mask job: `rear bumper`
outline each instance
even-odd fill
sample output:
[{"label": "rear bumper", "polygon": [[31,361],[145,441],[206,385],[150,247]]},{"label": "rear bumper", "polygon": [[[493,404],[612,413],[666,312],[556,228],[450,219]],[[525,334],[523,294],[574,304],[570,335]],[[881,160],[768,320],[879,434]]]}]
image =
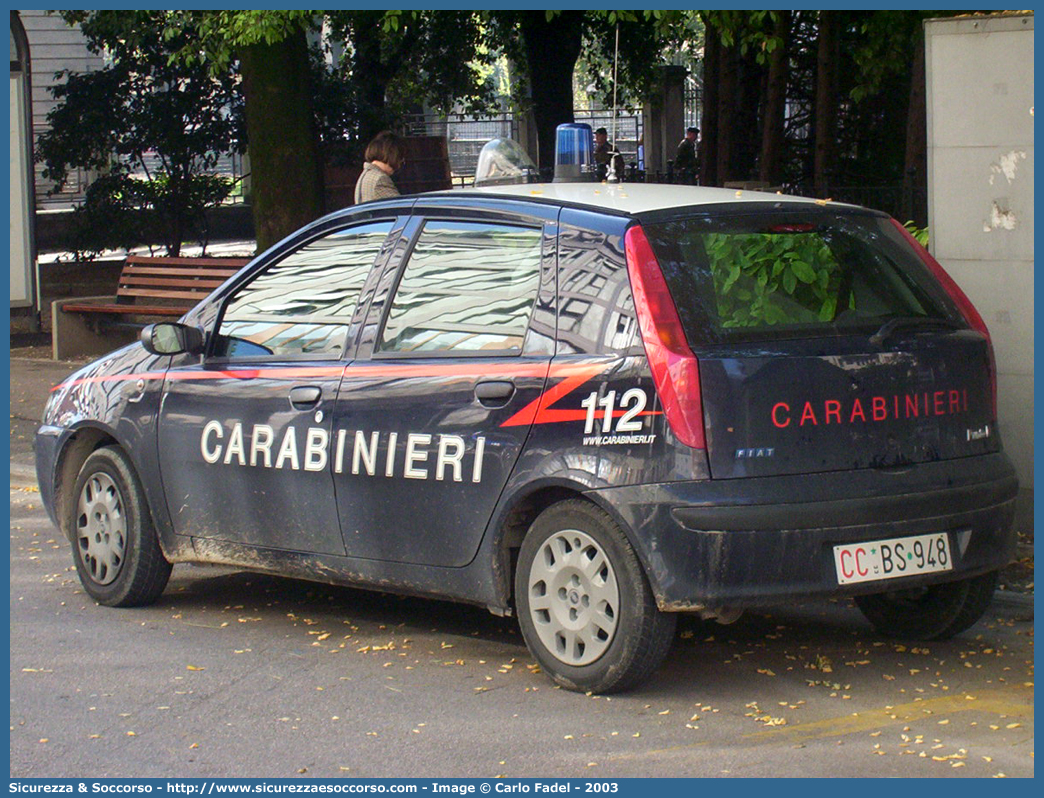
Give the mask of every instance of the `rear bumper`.
[{"label": "rear bumper", "polygon": [[[668,483],[593,491],[589,496],[615,514],[628,533],[644,565],[660,609],[670,611],[769,604],[800,597],[853,595],[948,581],[999,569],[1010,562],[1015,552],[1014,507],[1018,485],[1013,469],[1003,453],[899,469],[855,471],[767,478]],[[948,532],[954,563],[953,571],[838,586],[833,553],[835,545],[939,532]]]}]

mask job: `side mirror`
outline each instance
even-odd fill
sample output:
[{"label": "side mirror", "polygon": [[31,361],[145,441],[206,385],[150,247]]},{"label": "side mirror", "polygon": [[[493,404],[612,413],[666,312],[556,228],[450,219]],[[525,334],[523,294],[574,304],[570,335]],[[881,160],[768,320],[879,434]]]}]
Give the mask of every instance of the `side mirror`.
[{"label": "side mirror", "polygon": [[146,326],[141,331],[140,340],[147,352],[156,355],[173,355],[186,353],[195,354],[202,352],[204,347],[204,334],[198,328],[174,322],[161,322]]}]

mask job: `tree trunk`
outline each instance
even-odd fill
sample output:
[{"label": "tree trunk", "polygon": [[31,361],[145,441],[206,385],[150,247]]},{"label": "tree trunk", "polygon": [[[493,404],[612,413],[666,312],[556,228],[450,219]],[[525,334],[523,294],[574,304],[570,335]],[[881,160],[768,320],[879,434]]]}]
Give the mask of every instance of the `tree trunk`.
[{"label": "tree trunk", "polygon": [[718,185],[717,162],[719,117],[721,57],[722,50],[718,31],[705,16],[705,42],[703,66],[703,104],[699,148],[700,174],[700,184],[707,186]]},{"label": "tree trunk", "polygon": [[733,113],[733,133],[730,148],[730,179],[744,181],[757,179],[757,166],[761,145],[764,105],[767,92],[767,65],[757,63],[755,53],[752,47],[744,54],[739,50],[735,53],[736,75],[736,97]]},{"label": "tree trunk", "polygon": [[386,111],[386,86],[388,79],[393,72],[383,64],[380,28],[384,11],[354,11],[351,15],[353,22],[351,34],[353,47],[352,64],[352,81],[357,88],[359,98],[358,113],[359,126],[358,137],[360,147],[359,156],[361,162],[363,150],[376,134],[390,125]]},{"label": "tree trunk", "polygon": [[927,226],[927,159],[925,46],[923,30],[918,17],[914,43],[906,132],[906,143],[903,186],[902,221],[911,219],[919,226]]},{"label": "tree trunk", "polygon": [[773,35],[779,42],[768,58],[768,77],[763,131],[759,164],[759,179],[772,185],[778,185],[782,180],[781,162],[785,141],[784,134],[786,94],[788,73],[787,50],[791,15],[789,11],[779,11],[774,27]]},{"label": "tree trunk", "polygon": [[560,124],[573,122],[573,73],[581,48],[583,11],[565,11],[548,21],[544,11],[521,12],[521,27],[530,81],[534,116],[537,129],[539,156],[538,166],[543,170],[553,169],[555,153],[555,129]]},{"label": "tree trunk", "polygon": [[734,179],[732,167],[735,127],[737,120],[737,105],[739,68],[737,47],[721,47],[719,59],[719,99],[716,176],[718,185],[723,185],[727,181]]},{"label": "tree trunk", "polygon": [[303,28],[277,44],[259,44],[244,48],[239,53],[245,105],[245,114],[251,170],[252,204],[258,250],[262,251],[322,214],[323,203],[321,166],[314,120],[305,33]]},{"label": "tree trunk", "polygon": [[816,196],[826,198],[830,190],[830,184],[835,172],[837,148],[837,118],[839,109],[838,94],[838,73],[840,29],[839,12],[821,11],[819,15],[819,24],[814,129],[815,142],[814,159],[814,187]]}]

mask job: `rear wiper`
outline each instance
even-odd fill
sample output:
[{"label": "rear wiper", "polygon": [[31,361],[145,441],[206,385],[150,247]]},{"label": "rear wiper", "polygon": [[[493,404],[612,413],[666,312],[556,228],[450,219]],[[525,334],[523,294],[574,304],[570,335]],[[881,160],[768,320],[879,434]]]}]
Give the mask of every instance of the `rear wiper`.
[{"label": "rear wiper", "polygon": [[963,326],[949,319],[912,316],[914,317],[901,316],[892,318],[885,322],[877,332],[868,339],[873,344],[878,347],[897,330],[906,328],[921,329],[943,328],[948,329],[959,329]]}]

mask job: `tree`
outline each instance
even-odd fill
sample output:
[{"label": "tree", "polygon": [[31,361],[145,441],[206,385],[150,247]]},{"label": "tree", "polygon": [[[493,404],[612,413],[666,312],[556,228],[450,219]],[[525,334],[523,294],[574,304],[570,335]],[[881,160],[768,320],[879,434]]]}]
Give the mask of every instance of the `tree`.
[{"label": "tree", "polygon": [[913,219],[923,226],[927,221],[927,143],[925,92],[926,86],[923,22],[926,18],[957,12],[893,11],[877,12],[864,21],[861,31],[864,40],[854,55],[863,80],[853,89],[853,97],[881,96],[890,90],[901,91],[908,72],[908,80],[903,94],[906,98],[905,128],[906,132],[903,160],[901,217],[905,219]]},{"label": "tree", "polygon": [[[193,29],[197,35],[178,55],[184,63],[206,62],[215,74],[225,74],[238,60],[242,74],[253,191],[252,197],[259,248],[264,249],[323,213],[321,134],[330,142],[348,146],[341,156],[361,159],[362,149],[377,131],[399,119],[408,99],[415,104],[427,101],[445,109],[461,96],[478,108],[493,101],[473,63],[479,43],[476,12],[278,11],[193,11],[167,13],[167,36]],[[328,74],[322,59],[307,58],[306,32],[318,28],[324,13],[330,35],[344,45],[345,55]],[[311,100],[318,88],[324,98],[337,100],[332,106],[313,107]]]},{"label": "tree", "polygon": [[700,149],[700,184],[705,185],[716,185],[718,181],[717,165],[720,95],[720,82],[722,51],[721,36],[705,15],[708,34],[706,38],[703,68],[703,84]]},{"label": "tree", "polygon": [[165,38],[184,42],[177,52],[177,62],[190,69],[203,64],[216,77],[229,75],[237,63],[242,75],[241,88],[245,112],[247,147],[251,172],[251,198],[258,249],[263,250],[323,213],[322,176],[315,119],[311,106],[312,87],[308,64],[306,33],[314,22],[310,11],[175,11],[166,13],[163,28]]},{"label": "tree", "polygon": [[831,182],[835,175],[837,152],[836,138],[839,94],[839,71],[840,41],[842,21],[841,12],[831,11],[820,11],[817,59],[814,134],[815,138],[814,183],[816,194],[822,197],[827,196]]},{"label": "tree", "polygon": [[51,89],[58,103],[48,115],[49,128],[38,139],[37,160],[45,164],[44,175],[62,187],[71,169],[81,168],[103,173],[88,189],[84,205],[75,213],[75,250],[92,255],[108,248],[138,246],[158,229],[168,254],[178,256],[184,239],[193,234],[206,238],[204,210],[229,196],[231,182],[204,172],[214,169],[221,154],[237,149],[242,139],[239,108],[231,74],[219,80],[200,67],[171,66],[170,54],[184,44],[184,40],[163,38],[158,31],[159,11],[64,12],[66,22],[79,22],[90,50],[108,54],[108,64],[101,70],[83,74],[64,72],[67,81]]},{"label": "tree", "polygon": [[[519,82],[516,88],[516,104],[532,109],[538,135],[538,163],[542,170],[548,171],[554,166],[555,130],[559,124],[574,122],[573,75],[582,51],[587,62],[612,65],[615,53],[616,33],[619,29],[619,58],[617,80],[623,96],[633,100],[641,98],[657,78],[657,66],[667,63],[666,55],[677,43],[691,39],[697,31],[690,26],[692,11],[597,11],[487,11],[490,47],[497,46],[517,65]],[[593,77],[607,107],[612,101],[612,85],[605,75],[595,73]]]},{"label": "tree", "polygon": [[538,146],[538,164],[544,171],[554,167],[555,133],[556,125],[574,122],[572,76],[581,49],[586,11],[490,11],[488,19],[490,32],[493,38],[501,43],[506,53],[519,68],[519,74],[529,91],[528,103],[532,110],[537,130]]},{"label": "tree", "polygon": [[922,22],[925,17],[941,13],[912,11],[776,12],[702,11],[708,29],[704,63],[704,103],[701,183],[757,178],[798,192],[868,203],[923,223],[926,180]]},{"label": "tree", "polygon": [[312,100],[305,29],[299,26],[280,41],[272,43],[262,41],[242,46],[238,50],[246,119],[251,175],[251,202],[259,251],[266,249],[297,229],[322,215],[324,209],[322,171]]},{"label": "tree", "polygon": [[[786,44],[791,12],[771,12],[713,11],[704,13],[707,31],[704,67],[704,108],[703,129],[704,151],[701,155],[701,183],[712,185],[732,180],[760,179],[777,183],[783,158],[788,62]],[[776,172],[775,178],[764,177],[762,172]]]},{"label": "tree", "polygon": [[787,77],[787,43],[789,39],[791,16],[789,11],[774,12],[772,41],[765,44],[768,55],[768,72],[766,90],[764,118],[759,163],[759,180],[774,185],[779,183],[782,177],[781,168],[784,144]]},{"label": "tree", "polygon": [[329,84],[340,84],[343,102],[338,109],[339,120],[325,119],[324,132],[329,140],[340,139],[354,159],[361,160],[365,146],[379,130],[399,125],[406,114],[421,112],[425,106],[446,114],[457,105],[467,113],[490,112],[496,105],[495,87],[487,78],[495,53],[489,48],[479,14],[472,11],[336,11],[325,12],[329,41],[343,45],[343,54],[324,75]]}]

